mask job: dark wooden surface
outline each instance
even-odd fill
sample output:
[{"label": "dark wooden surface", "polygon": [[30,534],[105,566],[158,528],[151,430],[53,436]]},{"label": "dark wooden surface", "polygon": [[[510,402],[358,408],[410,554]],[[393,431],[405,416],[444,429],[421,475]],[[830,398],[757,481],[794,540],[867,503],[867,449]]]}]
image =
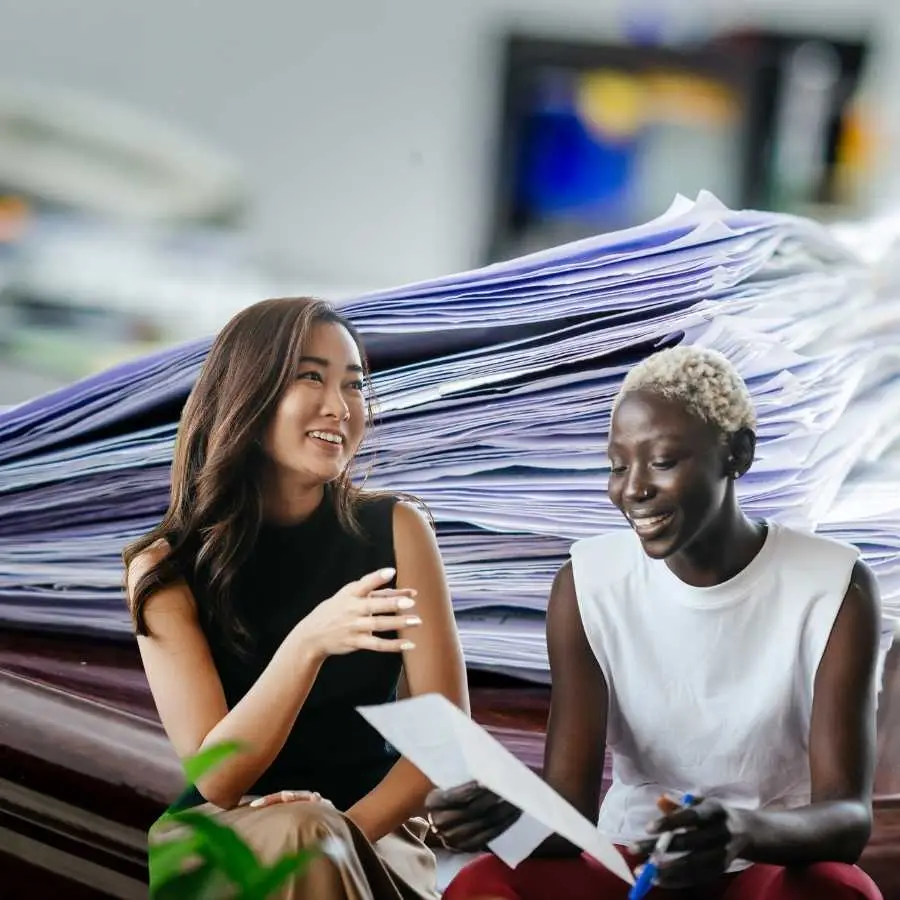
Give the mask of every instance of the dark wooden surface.
[{"label": "dark wooden surface", "polygon": [[[133,879],[141,877],[140,837],[180,787],[180,770],[158,720],[135,647],[74,638],[62,639],[0,630],[0,827],[16,828]],[[900,648],[895,647],[888,659],[879,709],[876,826],[861,865],[877,880],[887,900],[900,900]],[[473,716],[530,767],[540,768],[549,695],[547,688],[493,683],[472,677]],[[105,896],[65,893],[53,889],[51,874],[47,883],[35,881],[35,892],[8,896]],[[0,852],[0,873],[37,878],[35,870],[18,862],[16,871]]]}]

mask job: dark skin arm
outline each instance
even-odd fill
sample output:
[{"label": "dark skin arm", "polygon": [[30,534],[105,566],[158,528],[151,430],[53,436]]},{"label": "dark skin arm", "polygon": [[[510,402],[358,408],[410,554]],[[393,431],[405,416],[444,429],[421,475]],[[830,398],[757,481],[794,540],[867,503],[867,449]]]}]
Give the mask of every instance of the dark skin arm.
[{"label": "dark skin arm", "polygon": [[[670,851],[692,851],[682,858],[662,865],[658,881],[664,887],[690,886],[719,876],[735,858],[783,866],[806,865],[822,861],[856,863],[868,841],[872,823],[872,787],[875,759],[875,679],[880,631],[880,605],[878,587],[869,568],[858,561],[815,677],[809,746],[811,781],[811,804],[789,811],[741,811],[708,800],[695,807],[670,813],[656,823],[658,831],[688,828],[687,832],[672,839]],[[653,841],[642,842],[641,849],[647,852]]]},{"label": "dark skin arm", "polygon": [[[608,698],[606,681],[586,638],[577,602],[571,564],[567,562],[558,572],[551,589],[547,619],[547,641],[553,688],[546,740],[543,778],[590,821],[597,821],[605,751]],[[476,784],[468,784],[446,791],[434,790],[428,797],[427,806],[447,845],[463,852],[483,850],[489,842],[506,830],[521,815],[518,809]],[[559,836],[554,834],[537,849],[535,856],[577,856],[581,851]]]}]

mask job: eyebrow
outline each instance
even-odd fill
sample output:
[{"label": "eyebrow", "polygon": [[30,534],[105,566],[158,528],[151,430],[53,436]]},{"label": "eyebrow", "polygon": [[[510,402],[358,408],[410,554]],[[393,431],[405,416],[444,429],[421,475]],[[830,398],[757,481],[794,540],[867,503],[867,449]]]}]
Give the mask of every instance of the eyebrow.
[{"label": "eyebrow", "polygon": [[[324,368],[328,368],[330,366],[330,362],[326,359],[320,357],[310,356],[302,356],[298,362],[301,363],[311,363],[316,364]],[[362,366],[354,364],[348,364],[346,367],[347,370],[356,373],[362,374],[363,370]]]},{"label": "eyebrow", "polygon": [[[683,447],[685,443],[683,436],[668,433],[666,434],[652,435],[648,437],[643,437],[637,441],[637,446],[643,446],[649,444],[657,445],[667,443],[672,444],[679,448]],[[607,451],[614,449],[619,449],[622,445],[622,441],[609,441],[607,445]]]}]

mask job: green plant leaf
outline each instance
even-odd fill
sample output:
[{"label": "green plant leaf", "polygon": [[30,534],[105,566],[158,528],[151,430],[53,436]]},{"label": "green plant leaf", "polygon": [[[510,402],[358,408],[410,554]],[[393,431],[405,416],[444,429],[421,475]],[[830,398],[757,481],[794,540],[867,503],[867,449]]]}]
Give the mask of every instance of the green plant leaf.
[{"label": "green plant leaf", "polygon": [[154,900],[203,900],[225,896],[221,890],[224,886],[221,872],[213,865],[208,863],[167,881],[164,885],[155,888],[151,886],[150,897]]},{"label": "green plant leaf", "polygon": [[227,758],[244,749],[244,745],[238,742],[224,742],[212,746],[191,757],[186,758],[182,761],[182,765],[186,780],[191,784],[195,784],[205,774],[219,765]]},{"label": "green plant leaf", "polygon": [[307,848],[294,853],[283,856],[272,866],[261,871],[258,875],[239,895],[239,900],[264,900],[281,887],[288,878],[302,873],[313,859],[320,855],[320,851],[315,848]]},{"label": "green plant leaf", "polygon": [[172,815],[173,819],[193,829],[198,837],[196,852],[217,869],[227,875],[232,882],[242,888],[258,875],[260,866],[252,849],[230,828],[215,821],[209,816],[203,813],[191,810],[184,810]]},{"label": "green plant leaf", "polygon": [[148,851],[149,866],[151,877],[151,888],[162,885],[183,872],[185,862],[196,855],[200,839],[195,832],[184,838],[164,841],[150,845]]}]

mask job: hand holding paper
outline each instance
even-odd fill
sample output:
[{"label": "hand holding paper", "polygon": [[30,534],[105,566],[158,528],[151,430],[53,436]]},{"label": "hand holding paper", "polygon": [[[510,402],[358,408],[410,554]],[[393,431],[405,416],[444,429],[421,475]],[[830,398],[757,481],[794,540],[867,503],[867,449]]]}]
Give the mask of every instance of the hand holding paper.
[{"label": "hand holding paper", "polygon": [[545,827],[536,831],[533,826],[520,831],[521,840],[509,841],[509,832],[491,844],[495,854],[513,867],[532,851],[549,833],[557,833],[589,854],[629,884],[633,884],[632,874],[616,848],[586,819],[539,777],[520,762],[492,737],[443,696],[436,694],[427,694],[389,704],[359,708],[359,712],[405,757],[415,765],[439,788],[451,788],[469,781],[476,781],[522,810],[531,819]]}]

